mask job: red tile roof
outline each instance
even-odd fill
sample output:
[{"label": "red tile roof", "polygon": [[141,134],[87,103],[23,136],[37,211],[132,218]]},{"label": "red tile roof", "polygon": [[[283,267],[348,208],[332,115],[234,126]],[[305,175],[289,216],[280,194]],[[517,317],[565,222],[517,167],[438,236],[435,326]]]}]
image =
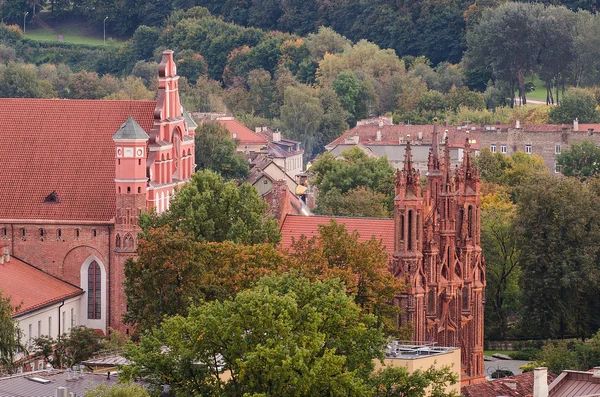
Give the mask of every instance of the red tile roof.
[{"label": "red tile roof", "polygon": [[382,240],[386,252],[391,255],[394,249],[394,228],[393,219],[371,218],[335,217],[321,216],[304,216],[287,214],[284,219],[280,229],[282,236],[280,247],[289,250],[292,246],[293,240],[298,240],[302,234],[309,238],[318,234],[318,226],[329,223],[332,218],[338,222],[345,225],[348,232],[352,232],[357,231],[360,235],[359,241],[364,241],[368,240],[372,237]]},{"label": "red tile roof", "polygon": [[[534,372],[530,371],[522,374],[482,383],[461,387],[461,393],[463,397],[496,397],[500,396],[513,397],[533,397]],[[556,374],[548,373],[548,385],[556,378]]]},{"label": "red tile roof", "polygon": [[[153,125],[153,112],[156,105],[155,101],[28,99],[0,99],[0,118],[2,126],[0,130],[0,172],[2,176],[0,186],[0,219],[78,220],[83,221],[110,221],[115,215],[115,167],[113,135],[127,118],[131,115],[145,131],[149,132]],[[55,190],[58,195],[59,203],[44,203],[44,199]]]},{"label": "red tile roof", "polygon": [[77,296],[83,293],[82,289],[53,277],[30,265],[23,262],[16,258],[12,257],[9,262],[0,265],[0,293],[4,298],[10,297],[12,306],[20,306],[17,311],[13,311],[13,317],[27,312],[61,300]]},{"label": "red tile roof", "polygon": [[230,132],[232,139],[236,139],[240,141],[241,144],[249,143],[254,144],[267,144],[267,139],[251,130],[231,117],[225,117],[214,120],[214,122],[217,122],[223,125]]}]

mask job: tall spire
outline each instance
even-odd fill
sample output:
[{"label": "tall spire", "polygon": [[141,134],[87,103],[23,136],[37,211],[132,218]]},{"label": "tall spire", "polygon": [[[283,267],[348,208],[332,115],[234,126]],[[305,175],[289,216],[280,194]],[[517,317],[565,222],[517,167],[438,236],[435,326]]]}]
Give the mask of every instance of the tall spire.
[{"label": "tall spire", "polygon": [[439,171],[439,148],[438,125],[438,118],[433,119],[434,124],[433,124],[432,147],[432,163],[429,171]]},{"label": "tall spire", "polygon": [[446,133],[444,140],[444,154],[443,158],[444,162],[443,175],[443,181],[442,185],[445,192],[449,192],[451,184],[451,175],[450,154],[449,139]]},{"label": "tall spire", "polygon": [[405,152],[404,169],[406,171],[411,171],[413,167],[412,164],[412,153],[410,139],[410,134],[408,134],[407,137],[407,143]]}]

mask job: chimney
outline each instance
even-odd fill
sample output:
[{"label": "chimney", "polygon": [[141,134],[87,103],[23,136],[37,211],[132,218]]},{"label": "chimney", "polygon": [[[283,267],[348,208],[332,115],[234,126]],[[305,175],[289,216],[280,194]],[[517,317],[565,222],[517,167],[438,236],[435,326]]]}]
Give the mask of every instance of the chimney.
[{"label": "chimney", "polygon": [[593,370],[593,376],[591,377],[596,378],[600,378],[600,367],[594,367]]},{"label": "chimney", "polygon": [[418,133],[418,139],[419,141],[423,140],[423,133],[424,132],[420,131]]},{"label": "chimney", "polygon": [[594,128],[588,128],[588,135],[592,136],[594,132]]},{"label": "chimney", "polygon": [[517,129],[521,128],[520,127],[520,120],[516,120],[515,127]]},{"label": "chimney", "polygon": [[576,118],[573,122],[573,131],[579,131],[579,125],[578,118]]},{"label": "chimney", "polygon": [[62,386],[56,388],[56,397],[69,397],[70,391],[71,390],[67,387],[62,387]]},{"label": "chimney", "polygon": [[4,245],[2,248],[2,253],[0,256],[0,264],[2,264],[10,262],[10,258],[9,249],[8,245]]},{"label": "chimney", "polygon": [[281,132],[277,131],[276,130],[273,134],[272,141],[275,142],[280,142],[281,140]]},{"label": "chimney", "polygon": [[260,133],[262,131],[262,127],[255,127],[255,131],[256,133]]},{"label": "chimney", "polygon": [[548,397],[548,393],[547,374],[547,367],[540,367],[534,369],[534,378],[533,397]]},{"label": "chimney", "polygon": [[378,129],[376,133],[376,141],[381,141],[382,139],[382,135],[381,130]]}]

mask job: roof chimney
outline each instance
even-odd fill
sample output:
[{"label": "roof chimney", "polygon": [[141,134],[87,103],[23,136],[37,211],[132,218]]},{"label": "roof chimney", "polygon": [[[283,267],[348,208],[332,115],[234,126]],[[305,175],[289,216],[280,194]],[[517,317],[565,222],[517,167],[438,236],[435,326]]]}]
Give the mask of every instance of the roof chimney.
[{"label": "roof chimney", "polygon": [[280,142],[281,140],[281,132],[277,131],[275,131],[274,133],[273,131],[272,141],[275,142]]},{"label": "roof chimney", "polygon": [[579,125],[578,118],[576,118],[573,122],[573,131],[579,131]]},{"label": "roof chimney", "polygon": [[380,129],[378,129],[376,133],[376,139],[374,140],[378,141],[381,141],[382,139],[382,134]]},{"label": "roof chimney", "polygon": [[517,119],[515,124],[515,128],[517,129],[521,128],[520,125],[520,120]]},{"label": "roof chimney", "polygon": [[547,367],[540,367],[534,369],[534,384],[533,397],[548,397],[547,371]]},{"label": "roof chimney", "polygon": [[5,245],[0,247],[2,247],[2,252],[0,255],[0,264],[2,264],[10,262],[10,259],[9,248],[7,244]]},{"label": "roof chimney", "polygon": [[594,367],[593,370],[593,378],[600,378],[600,367]]}]

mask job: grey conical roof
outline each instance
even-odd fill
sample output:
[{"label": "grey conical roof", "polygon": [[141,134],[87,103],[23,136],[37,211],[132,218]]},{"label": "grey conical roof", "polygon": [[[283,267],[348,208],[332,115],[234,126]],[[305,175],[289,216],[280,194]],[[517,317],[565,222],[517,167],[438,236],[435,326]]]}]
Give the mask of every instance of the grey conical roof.
[{"label": "grey conical roof", "polygon": [[117,132],[113,135],[112,139],[149,139],[149,136],[135,120],[130,116],[121,126]]}]

